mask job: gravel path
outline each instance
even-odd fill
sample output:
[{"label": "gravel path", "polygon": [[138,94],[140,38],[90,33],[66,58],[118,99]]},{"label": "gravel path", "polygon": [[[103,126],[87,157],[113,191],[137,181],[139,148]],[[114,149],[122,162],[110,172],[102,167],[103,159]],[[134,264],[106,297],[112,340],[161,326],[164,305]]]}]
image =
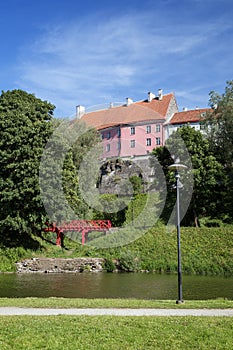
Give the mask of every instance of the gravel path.
[{"label": "gravel path", "polygon": [[106,309],[102,308],[90,308],[80,309],[76,308],[68,309],[31,308],[10,307],[0,307],[0,316],[15,315],[29,315],[38,316],[61,315],[82,315],[97,316],[101,315],[122,316],[220,316],[233,317],[233,309],[144,309],[110,308]]}]

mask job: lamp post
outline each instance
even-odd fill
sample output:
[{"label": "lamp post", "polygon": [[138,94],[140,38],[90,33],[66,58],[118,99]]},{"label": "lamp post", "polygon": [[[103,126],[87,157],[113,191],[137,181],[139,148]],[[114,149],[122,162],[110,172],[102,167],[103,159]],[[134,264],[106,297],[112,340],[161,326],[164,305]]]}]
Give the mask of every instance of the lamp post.
[{"label": "lamp post", "polygon": [[134,195],[132,195],[131,198],[131,206],[132,204],[131,209],[132,223],[132,227],[134,224]]},{"label": "lamp post", "polygon": [[180,181],[180,177],[179,170],[187,168],[188,167],[184,165],[177,162],[167,167],[170,170],[175,171],[176,185],[177,205],[177,213],[176,211],[177,217],[177,243],[178,263],[178,298],[176,302],[178,304],[184,303],[183,299],[182,292],[182,270],[181,253],[180,232],[180,213],[179,190],[182,186],[181,182]]}]

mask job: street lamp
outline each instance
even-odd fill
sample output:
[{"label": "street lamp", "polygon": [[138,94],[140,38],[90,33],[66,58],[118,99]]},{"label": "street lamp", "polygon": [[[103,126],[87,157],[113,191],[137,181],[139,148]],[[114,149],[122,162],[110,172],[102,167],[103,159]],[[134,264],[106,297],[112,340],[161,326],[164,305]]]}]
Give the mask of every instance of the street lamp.
[{"label": "street lamp", "polygon": [[178,161],[173,164],[169,166],[168,165],[168,170],[175,171],[176,184],[177,204],[177,241],[178,261],[178,299],[175,303],[180,304],[184,302],[183,300],[182,293],[182,272],[181,253],[180,232],[180,211],[179,194],[179,190],[182,186],[182,185],[180,181],[180,177],[179,170],[187,168],[188,167],[184,165],[179,163],[179,161]]}]

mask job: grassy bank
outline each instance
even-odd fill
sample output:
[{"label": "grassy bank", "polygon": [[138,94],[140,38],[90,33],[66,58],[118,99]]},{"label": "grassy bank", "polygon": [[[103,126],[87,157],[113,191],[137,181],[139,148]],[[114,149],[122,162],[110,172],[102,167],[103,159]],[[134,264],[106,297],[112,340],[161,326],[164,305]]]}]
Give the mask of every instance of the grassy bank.
[{"label": "grassy bank", "polygon": [[[40,242],[41,249],[36,251],[30,250],[26,250],[21,247],[10,248],[0,247],[0,271],[15,271],[15,262],[25,258],[36,257],[78,257],[82,256],[97,257],[102,257],[106,258],[109,264],[108,269],[114,268],[111,264],[112,259],[118,259],[123,270],[144,270],[162,272],[177,272],[177,251],[176,230],[169,232],[164,225],[158,225],[140,238],[128,245],[117,248],[101,249],[93,248],[65,239],[65,249],[61,249],[52,244],[45,241],[40,238],[35,238]],[[209,228],[203,227],[204,228],[181,227],[181,241],[183,272],[187,274],[228,275],[233,275],[233,226],[227,226],[225,227]]]},{"label": "grassy bank", "polygon": [[63,316],[45,316],[41,317],[31,316],[6,316],[0,317],[0,338],[1,350],[47,349],[51,350],[55,350],[65,349],[70,350],[83,349],[110,350],[125,349],[129,350],[142,349],[167,349],[171,350],[188,349],[214,349],[223,350],[232,348],[232,322],[231,318],[223,317],[127,317],[102,316]]},{"label": "grassy bank", "polygon": [[52,297],[48,298],[0,298],[0,307],[13,307],[11,306],[20,307],[47,308],[146,308],[173,309],[177,308],[188,309],[222,309],[233,308],[233,300],[222,299],[210,300],[188,300],[181,304],[176,304],[174,300],[149,300],[127,299],[93,299],[71,298],[56,298]]}]

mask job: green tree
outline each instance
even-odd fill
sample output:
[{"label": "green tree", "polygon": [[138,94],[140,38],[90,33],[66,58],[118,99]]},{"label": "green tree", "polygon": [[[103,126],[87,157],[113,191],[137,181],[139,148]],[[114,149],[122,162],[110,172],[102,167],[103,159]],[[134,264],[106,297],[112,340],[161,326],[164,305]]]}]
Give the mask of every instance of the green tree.
[{"label": "green tree", "polygon": [[233,155],[232,151],[233,147],[233,80],[227,82],[224,94],[220,95],[214,91],[210,92],[210,96],[209,105],[213,108],[212,112],[208,114],[205,123],[208,126],[207,131],[207,135],[216,156],[222,164],[229,169],[232,168],[233,160]]},{"label": "green tree", "polygon": [[131,183],[133,187],[133,195],[135,195],[141,193],[143,189],[142,182],[142,181],[141,177],[134,175],[130,177],[129,180]]},{"label": "green tree", "polygon": [[[220,180],[223,176],[223,170],[222,165],[218,162],[211,149],[210,142],[198,131],[189,126],[184,126],[171,135],[171,136],[167,141],[166,146],[158,149],[155,149],[153,153],[157,156],[161,164],[165,166],[168,183],[170,183],[169,191],[171,192],[172,188],[171,174],[167,173],[167,166],[173,162],[168,150],[169,149],[176,150],[176,152],[179,156],[182,164],[182,155],[184,151],[177,141],[177,135],[182,138],[187,149],[192,163],[192,173],[194,180],[194,186],[192,196],[192,198],[186,218],[186,223],[190,223],[190,221],[194,221],[196,226],[199,225],[198,219],[203,216],[213,216],[217,214],[220,199],[218,195],[220,190]],[[175,192],[174,195],[170,196],[169,202],[174,204]],[[185,194],[185,185],[184,187],[184,196]]]},{"label": "green tree", "polygon": [[119,200],[118,196],[114,194],[102,194],[99,199],[100,203],[100,208],[98,211],[98,204],[97,207],[93,213],[93,218],[96,220],[110,220],[113,226],[116,227],[121,227],[125,220],[125,208],[126,206],[123,199]]},{"label": "green tree", "polygon": [[88,152],[90,152],[94,153],[94,152],[100,145],[100,141],[101,141],[99,133],[93,128],[88,127],[81,121],[76,121],[75,125],[75,128],[79,128],[78,136],[74,143],[72,147],[72,151],[74,163],[78,170],[83,159],[87,154],[88,157]]},{"label": "green tree", "polygon": [[207,137],[210,143],[211,148],[215,156],[223,166],[226,177],[221,179],[222,189],[220,194],[222,202],[221,212],[230,218],[233,218],[233,151],[232,153],[233,145],[233,80],[227,82],[225,92],[221,95],[213,91],[210,92],[210,97],[209,104],[213,109],[211,113],[209,113],[204,123],[206,127]]},{"label": "green tree", "polygon": [[150,193],[140,193],[131,198],[131,200],[128,205],[127,209],[125,213],[125,225],[133,226],[137,228],[140,227],[145,228],[149,228],[153,226],[157,221],[159,217],[160,207],[161,201],[159,197],[159,192],[152,192]]},{"label": "green tree", "polygon": [[1,93],[0,100],[0,150],[1,154],[0,161],[0,189],[1,195],[0,218],[0,233],[2,241],[14,240],[25,241],[25,237],[36,231],[41,227],[41,223],[44,219],[45,213],[40,197],[39,178],[38,173],[40,161],[44,146],[48,138],[52,132],[52,122],[54,107],[50,102],[42,101],[33,95],[21,90],[14,90]]},{"label": "green tree", "polygon": [[[83,194],[80,190],[79,168],[82,161],[75,165],[76,146],[83,134],[88,132],[87,127],[82,123],[72,123],[66,120],[64,121],[56,122],[56,127],[52,135],[49,139],[44,150],[40,166],[40,184],[42,200],[49,218],[49,222],[55,222],[59,224],[63,221],[67,221],[77,219],[90,219],[92,212],[82,195]],[[79,152],[78,158],[81,159],[86,154],[85,139],[83,145],[78,148]]]}]

